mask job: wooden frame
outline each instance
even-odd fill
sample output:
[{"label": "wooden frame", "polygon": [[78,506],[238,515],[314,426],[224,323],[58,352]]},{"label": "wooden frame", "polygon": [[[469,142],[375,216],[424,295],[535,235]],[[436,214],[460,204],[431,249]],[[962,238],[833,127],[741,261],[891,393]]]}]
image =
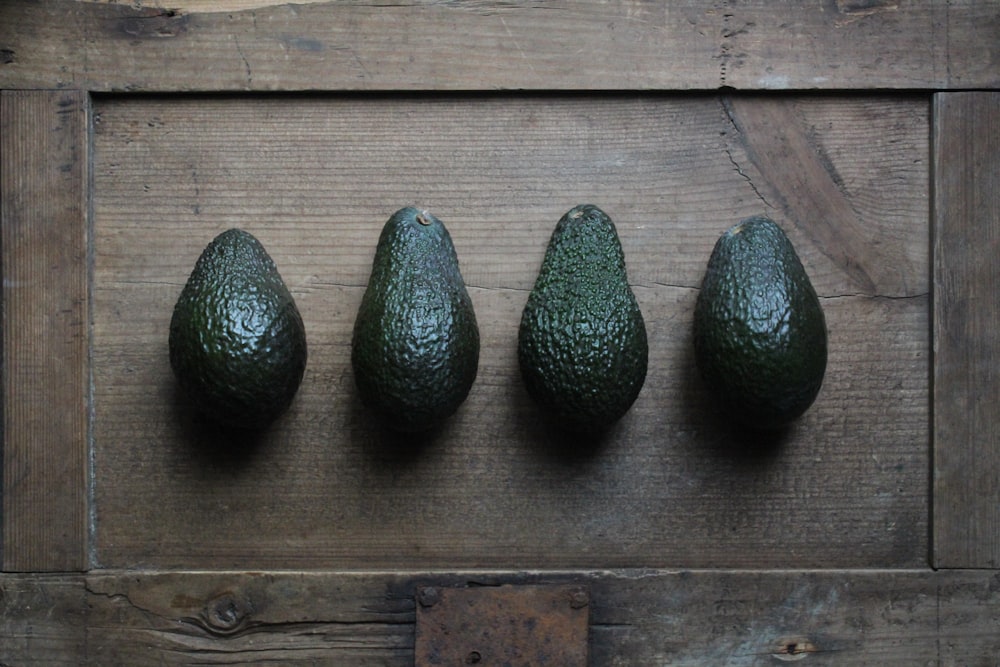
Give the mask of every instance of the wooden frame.
[{"label": "wooden frame", "polygon": [[[387,7],[333,3],[276,6],[250,0],[213,0],[210,8],[137,9],[132,5],[50,0],[0,8],[0,193],[2,197],[3,351],[3,519],[0,611],[0,662],[16,664],[97,664],[174,663],[222,656],[242,662],[265,658],[333,664],[411,664],[415,589],[423,582],[451,585],[588,581],[591,591],[591,664],[754,664],[806,656],[838,664],[991,664],[1000,653],[1000,436],[997,327],[1000,305],[996,239],[1000,230],[1000,46],[995,39],[1000,13],[994,2],[826,3],[822,10],[786,1],[721,7],[693,0],[668,7],[652,2],[487,5],[431,2]],[[718,89],[834,92],[897,89],[933,96],[931,155],[932,413],[931,548],[926,567],[792,570],[671,569],[250,572],[94,569],[92,399],[91,94],[111,92],[379,91],[590,90],[714,91]]]}]

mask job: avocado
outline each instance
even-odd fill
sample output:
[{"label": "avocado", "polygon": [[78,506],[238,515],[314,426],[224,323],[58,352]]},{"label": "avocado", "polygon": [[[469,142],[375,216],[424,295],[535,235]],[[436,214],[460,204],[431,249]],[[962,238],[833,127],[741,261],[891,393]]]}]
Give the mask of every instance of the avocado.
[{"label": "avocado", "polygon": [[523,310],[518,337],[518,358],[521,374],[528,393],[553,423],[570,432],[599,432],[607,429],[627,412],[639,394],[647,373],[648,347],[644,320],[627,278],[624,255],[614,223],[601,209],[592,205],[580,205],[571,209],[560,219],[551,236],[537,277]]},{"label": "avocado", "polygon": [[210,419],[224,426],[248,429],[262,429],[287,409],[298,389],[306,366],[307,350],[303,322],[294,300],[267,252],[253,235],[240,229],[230,229],[217,236],[202,252],[175,305],[169,329],[169,356],[172,369],[180,386],[193,404]]},{"label": "avocado", "polygon": [[780,428],[802,415],[815,400],[823,380],[827,359],[827,327],[819,299],[791,242],[776,222],[764,217],[749,217],[730,228],[718,240],[711,255],[695,306],[693,335],[696,364],[705,383],[719,403],[722,411],[740,425],[763,430]]},{"label": "avocado", "polygon": [[438,425],[455,412],[467,396],[477,375],[480,344],[479,332],[473,306],[459,268],[457,255],[450,236],[443,223],[429,212],[407,206],[394,213],[384,225],[376,249],[371,272],[354,325],[351,358],[356,386],[362,402],[395,430],[406,432],[425,431]]}]

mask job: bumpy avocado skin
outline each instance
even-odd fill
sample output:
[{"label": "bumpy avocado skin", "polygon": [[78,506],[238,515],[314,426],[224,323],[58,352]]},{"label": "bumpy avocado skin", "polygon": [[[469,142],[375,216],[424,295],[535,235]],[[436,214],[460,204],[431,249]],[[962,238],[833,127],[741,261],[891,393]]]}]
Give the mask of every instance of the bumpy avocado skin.
[{"label": "bumpy avocado skin", "polygon": [[169,352],[171,367],[180,386],[194,406],[212,420],[224,426],[246,429],[264,428],[288,408],[302,380],[307,359],[307,348],[303,321],[293,298],[267,252],[254,236],[240,229],[230,229],[216,237],[201,254],[175,305],[169,331]]},{"label": "bumpy avocado skin", "polygon": [[694,318],[694,344],[696,363],[701,375],[724,413],[741,425],[758,429],[777,429],[799,418],[812,404],[821,388],[827,361],[827,331],[825,317],[816,293],[789,239],[775,222],[765,217],[752,217],[743,220],[725,232],[715,244],[696,303]]},{"label": "bumpy avocado skin", "polygon": [[648,360],[648,342],[643,316],[627,279],[624,255],[616,229],[611,219],[598,207],[588,204],[574,207],[560,219],[550,239],[539,273],[523,310],[518,339],[518,359],[522,377],[528,393],[553,422],[566,430],[578,432],[599,432],[605,430],[626,414],[639,394],[646,376]]},{"label": "bumpy avocado skin", "polygon": [[468,395],[477,375],[480,344],[479,332],[473,305],[460,272],[457,255],[450,236],[443,223],[427,211],[408,206],[393,214],[384,225],[374,256],[371,273],[353,328],[351,359],[355,381],[362,402],[382,418],[387,426],[402,432],[426,431],[440,424],[455,412]]}]

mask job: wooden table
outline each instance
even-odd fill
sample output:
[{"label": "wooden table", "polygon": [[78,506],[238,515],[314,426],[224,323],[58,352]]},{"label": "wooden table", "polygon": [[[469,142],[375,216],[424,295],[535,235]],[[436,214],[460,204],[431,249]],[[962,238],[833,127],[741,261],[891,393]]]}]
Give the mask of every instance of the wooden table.
[{"label": "wooden table", "polygon": [[[583,584],[589,592],[589,652],[592,665],[760,665],[807,657],[810,664],[993,665],[1000,655],[1000,6],[995,2],[553,2],[273,3],[262,0],[119,4],[46,0],[0,5],[0,195],[2,199],[3,445],[0,664],[176,664],[256,661],[342,665],[413,665],[417,590],[422,586]],[[522,388],[516,361],[517,325],[551,231],[563,212],[583,201],[598,204],[615,220],[650,336],[650,374],[632,410],[599,444],[586,450],[548,428]],[[830,333],[830,361],[816,405],[787,432],[765,440],[734,431],[714,409],[692,363],[691,315],[708,255],[722,230],[753,213],[771,216],[789,233],[821,298]],[[359,404],[350,368],[350,335],[382,223],[407,203],[426,206],[450,229],[484,338],[478,378],[466,403],[443,427],[419,443],[389,434]],[[292,409],[257,441],[220,444],[178,393],[167,363],[166,334],[172,307],[200,251],[215,234],[234,225],[253,231],[273,256],[306,322],[310,364]]]}]

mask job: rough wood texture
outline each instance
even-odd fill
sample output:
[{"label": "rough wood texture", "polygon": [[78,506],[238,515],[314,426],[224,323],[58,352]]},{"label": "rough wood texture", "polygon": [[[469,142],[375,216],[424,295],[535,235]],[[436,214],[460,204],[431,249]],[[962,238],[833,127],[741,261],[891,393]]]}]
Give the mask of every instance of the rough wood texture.
[{"label": "rough wood texture", "polygon": [[1000,574],[986,571],[862,571],[817,571],[721,572],[596,572],[525,574],[462,573],[358,574],[248,573],[98,573],[70,578],[0,577],[0,662],[27,665],[243,664],[264,662],[352,667],[414,664],[415,588],[428,583],[443,586],[582,583],[590,588],[590,664],[601,667],[614,665],[753,666],[802,660],[811,665],[953,665],[991,667],[1000,651]]},{"label": "rough wood texture", "polygon": [[87,663],[88,655],[85,623],[88,618],[87,594],[82,575],[43,575],[33,574],[11,575],[0,575],[0,662],[6,665],[45,665],[75,667]]},{"label": "rough wood texture", "polygon": [[97,3],[69,0],[0,4],[0,88],[75,87],[94,91],[127,90],[157,91],[467,89],[776,89],[941,89],[955,87],[996,87],[1000,82],[1000,13],[992,0],[939,1],[837,0],[815,3],[784,0],[666,2],[639,0],[481,3],[425,0],[410,3],[348,2],[285,4],[212,1],[200,3]]},{"label": "rough wood texture", "polygon": [[[1000,87],[1000,12],[993,0],[653,1],[389,3],[247,0],[0,2],[0,88],[67,88],[88,91],[374,91],[366,96],[259,98],[99,98],[95,373],[94,565],[182,570],[0,575],[0,664],[71,665],[231,663],[270,660],[282,664],[411,665],[415,590],[421,585],[584,582],[591,591],[592,665],[759,665],[806,658],[809,664],[994,665],[1000,652],[1000,579],[995,571],[924,570],[928,553],[938,567],[998,567],[996,342],[997,96],[993,94],[938,96],[932,129],[926,97],[666,97],[641,90],[938,90]],[[3,292],[3,569],[86,569],[87,268],[84,259],[86,158],[65,159],[69,145],[82,151],[84,94],[71,92],[65,114],[48,116],[62,93],[4,93],[0,107]],[[738,215],[767,212],[788,229],[823,297],[831,329],[831,367],[817,405],[780,444],[750,447],[719,423],[689,361],[688,321],[705,260],[718,233]],[[593,452],[575,452],[544,428],[520,386],[510,342],[551,227],[566,207],[585,199],[601,204],[616,218],[655,350],[646,388],[626,421]],[[347,362],[350,328],[381,223],[395,207],[411,201],[432,207],[452,228],[484,333],[484,364],[468,405],[432,440],[414,452],[379,430],[357,403]],[[310,327],[311,369],[291,414],[258,443],[228,443],[199,424],[172,386],[165,355],[166,321],[188,270],[211,235],[237,223],[259,233],[291,284]],[[445,573],[460,567],[600,568],[632,565],[778,568],[766,571],[656,570]],[[623,90],[628,94],[406,96],[380,92],[517,90]],[[309,568],[312,572],[190,572],[189,568]],[[928,211],[929,135],[935,135],[934,213]],[[927,220],[935,229],[932,308]],[[10,258],[32,275],[29,286],[9,273]],[[9,225],[9,210],[32,217],[31,225]],[[397,573],[318,571],[389,567]],[[934,512],[927,491],[933,462]]]},{"label": "rough wood texture", "polygon": [[88,356],[87,171],[87,96],[79,92],[4,92],[0,98],[0,199],[2,203],[3,349],[2,385],[3,397],[3,569],[7,571],[79,570],[86,567],[87,538],[88,408],[89,374]]},{"label": "rough wood texture", "polygon": [[936,95],[934,110],[934,453],[934,554],[937,567],[1000,567],[1000,421],[997,416],[1000,403],[1000,206],[1000,93],[962,93]]},{"label": "rough wood texture", "polygon": [[[94,342],[97,562],[108,567],[216,568],[615,567],[909,567],[926,565],[928,550],[929,401],[928,110],[927,97],[720,99],[714,96],[471,96],[128,99],[100,99],[95,111],[95,303]],[[691,312],[707,259],[718,236],[741,216],[769,213],[788,231],[821,295],[830,330],[830,362],[822,393],[800,424],[772,443],[752,442],[724,426],[695,374],[690,347]],[[583,200],[600,204],[616,221],[649,334],[652,361],[646,384],[631,412],[600,446],[584,452],[547,431],[520,382],[515,353],[518,320],[556,220]],[[479,376],[464,408],[423,447],[386,435],[359,405],[349,364],[350,335],[381,226],[394,209],[410,203],[427,206],[450,228],[480,322],[483,344]],[[173,305],[200,251],[216,233],[236,224],[254,232],[270,251],[303,312],[310,349],[306,377],[290,413],[257,443],[231,443],[228,449],[190,414],[170,375],[165,341]]]}]

